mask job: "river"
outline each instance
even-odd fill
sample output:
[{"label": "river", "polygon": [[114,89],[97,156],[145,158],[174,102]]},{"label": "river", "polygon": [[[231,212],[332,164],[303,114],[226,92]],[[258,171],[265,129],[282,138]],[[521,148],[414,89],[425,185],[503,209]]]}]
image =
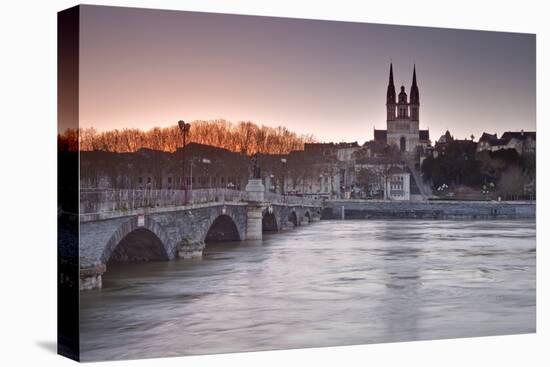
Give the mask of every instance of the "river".
[{"label": "river", "polygon": [[387,220],[348,220],[344,221],[322,221],[277,234],[265,235],[263,241],[254,241],[208,244],[201,259],[108,266],[102,290],[81,292],[81,360],[120,359],[327,346],[511,334],[535,332],[536,316],[535,266],[536,258],[535,221],[503,220],[479,221]]}]

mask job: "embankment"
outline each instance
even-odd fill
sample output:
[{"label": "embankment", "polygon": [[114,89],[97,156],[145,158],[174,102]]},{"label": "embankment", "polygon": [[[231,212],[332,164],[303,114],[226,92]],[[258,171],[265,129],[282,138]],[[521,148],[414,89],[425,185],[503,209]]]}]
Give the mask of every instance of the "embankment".
[{"label": "embankment", "polygon": [[536,202],[457,201],[393,201],[371,200],[330,200],[325,202],[322,214],[322,219],[401,219],[405,218],[414,219],[530,219],[534,219],[536,215]]}]

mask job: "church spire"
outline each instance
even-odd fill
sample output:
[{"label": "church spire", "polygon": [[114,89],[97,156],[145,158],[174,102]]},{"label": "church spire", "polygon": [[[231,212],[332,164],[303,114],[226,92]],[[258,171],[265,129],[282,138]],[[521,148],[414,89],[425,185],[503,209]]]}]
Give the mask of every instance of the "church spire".
[{"label": "church spire", "polygon": [[396,103],[396,96],[394,83],[393,72],[393,68],[392,63],[390,63],[389,82],[387,90],[387,105],[391,105]]},{"label": "church spire", "polygon": [[416,73],[416,69],[414,64],[413,69],[413,76],[412,85],[410,91],[410,112],[411,118],[414,122],[419,120],[419,90],[417,84]]},{"label": "church spire", "polygon": [[387,121],[391,121],[395,120],[396,104],[396,95],[393,76],[393,67],[391,61],[390,63],[389,82],[387,90],[386,107],[387,105]]},{"label": "church spire", "polygon": [[410,92],[410,103],[413,104],[418,105],[419,103],[419,92],[417,84],[416,73],[415,64],[413,67],[413,77],[412,84]]}]

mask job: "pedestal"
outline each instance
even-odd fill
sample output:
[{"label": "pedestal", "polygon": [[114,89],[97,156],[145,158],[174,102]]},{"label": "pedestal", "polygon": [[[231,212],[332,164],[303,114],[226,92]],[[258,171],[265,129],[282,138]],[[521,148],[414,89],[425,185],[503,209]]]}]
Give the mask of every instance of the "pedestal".
[{"label": "pedestal", "polygon": [[246,236],[246,240],[262,240],[262,222],[263,216],[262,216],[264,201],[265,188],[261,179],[250,178],[245,189],[248,195],[247,219]]},{"label": "pedestal", "polygon": [[263,202],[264,200],[265,187],[264,186],[261,179],[250,178],[245,188],[246,193],[247,191],[248,197],[248,201],[251,202]]}]

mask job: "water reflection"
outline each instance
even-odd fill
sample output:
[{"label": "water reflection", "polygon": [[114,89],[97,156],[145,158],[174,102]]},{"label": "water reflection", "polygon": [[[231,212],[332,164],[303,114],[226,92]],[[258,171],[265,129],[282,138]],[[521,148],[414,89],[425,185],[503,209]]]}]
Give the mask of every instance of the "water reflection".
[{"label": "water reflection", "polygon": [[214,243],[207,245],[204,258],[184,261],[129,264],[111,267],[105,275],[103,290],[81,293],[82,358],[86,360],[131,358],[336,345],[533,332],[535,327],[535,221],[365,221],[324,221],[282,233],[266,235],[263,241]]}]

